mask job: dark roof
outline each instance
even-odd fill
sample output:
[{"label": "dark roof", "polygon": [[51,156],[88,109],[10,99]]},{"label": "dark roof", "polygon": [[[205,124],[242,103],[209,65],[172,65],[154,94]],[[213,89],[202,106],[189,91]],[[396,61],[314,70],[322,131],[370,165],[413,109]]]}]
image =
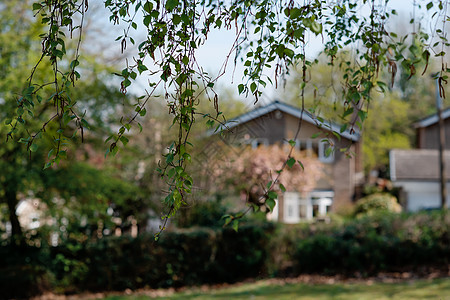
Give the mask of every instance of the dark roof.
[{"label": "dark roof", "polygon": [[278,110],[285,113],[293,116],[300,119],[326,130],[334,132],[347,139],[354,141],[358,141],[360,137],[359,130],[355,129],[352,131],[348,129],[341,133],[340,130],[341,126],[335,123],[331,122],[325,122],[318,120],[318,118],[305,110],[303,111],[298,108],[279,101],[274,101],[267,105],[256,108],[233,119],[229,121],[224,125],[219,127],[219,130],[231,129],[239,125],[255,119],[271,112]]},{"label": "dark roof", "polygon": [[[430,126],[437,123],[439,119],[437,113],[434,114],[429,116],[416,122],[413,124],[415,128],[421,128]],[[450,117],[450,107],[442,111],[442,116],[444,120]]]},{"label": "dark roof", "polygon": [[[439,180],[439,165],[438,150],[432,149],[421,149],[405,150],[395,149],[390,151],[390,175],[392,181],[413,180],[418,181],[434,181]],[[446,167],[446,176],[447,180],[450,180],[450,151],[445,151],[444,155]]]}]

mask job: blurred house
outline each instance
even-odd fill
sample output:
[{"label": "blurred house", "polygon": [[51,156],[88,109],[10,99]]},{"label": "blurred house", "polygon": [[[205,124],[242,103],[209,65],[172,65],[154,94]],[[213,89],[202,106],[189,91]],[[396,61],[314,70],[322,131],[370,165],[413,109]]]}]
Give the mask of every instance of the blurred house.
[{"label": "blurred house", "polygon": [[[302,220],[308,220],[318,217],[325,217],[328,212],[347,208],[353,204],[356,189],[362,185],[363,179],[361,152],[362,148],[359,133],[352,129],[347,129],[336,124],[324,121],[307,112],[295,107],[278,101],[275,101],[267,105],[259,107],[226,123],[223,127],[229,128],[231,132],[226,138],[228,142],[238,143],[242,145],[250,145],[254,148],[276,144],[288,144],[288,140],[294,140],[298,127],[301,126],[297,137],[295,147],[300,150],[305,150],[323,163],[324,167],[324,174],[310,193],[299,193],[288,190],[280,196],[270,219],[286,223],[297,223]],[[326,150],[331,147],[332,151]]]},{"label": "blurred house", "polygon": [[[400,201],[403,207],[408,211],[417,211],[423,209],[432,209],[439,208],[441,204],[439,168],[439,153],[438,148],[439,144],[438,114],[433,114],[413,124],[416,129],[416,137],[417,149],[405,150],[394,149],[390,151],[390,176],[394,186],[400,188]],[[450,199],[450,108],[447,108],[443,113],[445,135],[446,139],[444,156],[446,167],[445,171],[447,182],[447,199]]]}]

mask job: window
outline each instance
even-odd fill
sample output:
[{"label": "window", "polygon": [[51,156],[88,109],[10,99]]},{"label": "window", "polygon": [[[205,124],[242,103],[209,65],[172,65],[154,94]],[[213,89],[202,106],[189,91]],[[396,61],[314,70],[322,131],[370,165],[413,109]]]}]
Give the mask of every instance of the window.
[{"label": "window", "polygon": [[297,223],[300,221],[299,214],[299,197],[298,193],[292,192],[285,192],[284,195],[284,222],[290,224]]},{"label": "window", "polygon": [[288,204],[287,207],[287,212],[288,210],[287,217],[291,218],[294,217],[294,211],[293,211],[294,209],[292,204]]},{"label": "window", "polygon": [[318,156],[320,161],[324,163],[330,163],[334,162],[334,143],[332,140],[328,139],[324,139],[319,142],[318,147]]},{"label": "window", "polygon": [[313,216],[314,218],[319,216],[320,215],[319,210],[319,205],[317,204],[313,204]]},{"label": "window", "polygon": [[252,148],[255,149],[262,145],[263,146],[268,146],[269,144],[268,140],[265,138],[256,138],[251,141]]},{"label": "window", "polygon": [[321,217],[325,216],[331,211],[331,207],[333,202],[334,192],[332,191],[313,191],[310,195],[312,204],[313,206],[313,216],[316,217]]},{"label": "window", "polygon": [[306,204],[302,204],[299,206],[300,218],[303,219],[308,219],[308,208]]}]

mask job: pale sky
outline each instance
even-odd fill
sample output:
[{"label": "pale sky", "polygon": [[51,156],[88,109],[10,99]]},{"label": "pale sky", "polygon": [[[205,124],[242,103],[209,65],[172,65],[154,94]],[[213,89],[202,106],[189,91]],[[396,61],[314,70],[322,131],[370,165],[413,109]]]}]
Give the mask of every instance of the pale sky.
[{"label": "pale sky", "polygon": [[[209,72],[212,77],[216,77],[226,57],[230,50],[235,38],[235,29],[227,31],[223,30],[209,33],[207,43],[197,50],[197,59],[200,65],[204,67],[205,71]],[[241,83],[242,79],[243,69],[240,60],[238,59],[235,71],[233,61],[235,55],[232,55],[228,64],[226,74],[220,78],[216,87],[220,88],[225,87],[233,91],[237,94],[237,84]],[[395,18],[399,21],[392,22],[389,24],[406,24],[413,15],[413,0],[390,0],[389,7],[397,10],[399,16]],[[307,38],[308,44],[306,52],[308,57],[314,59],[323,48],[323,42],[320,36],[311,35]],[[132,85],[132,91],[138,94],[142,94],[147,85],[147,79],[143,76],[138,81]],[[264,90],[265,98],[272,100],[280,93],[268,84],[268,87]],[[110,34],[115,36],[120,35],[121,31],[118,27],[111,27],[118,29]],[[119,42],[115,42],[114,47],[120,48]],[[420,15],[423,11],[419,13],[418,7],[416,9],[416,15]],[[429,1],[422,1],[424,6]],[[135,39],[139,45],[139,38]],[[139,33],[144,36],[145,32]],[[134,46],[129,45],[130,49]],[[269,73],[266,75],[273,75],[273,74]],[[269,72],[273,72],[271,69]]]}]

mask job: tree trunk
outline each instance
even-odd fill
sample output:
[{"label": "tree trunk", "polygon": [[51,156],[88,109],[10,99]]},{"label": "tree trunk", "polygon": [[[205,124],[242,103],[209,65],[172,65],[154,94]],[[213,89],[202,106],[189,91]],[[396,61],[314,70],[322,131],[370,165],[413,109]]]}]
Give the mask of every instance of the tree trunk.
[{"label": "tree trunk", "polygon": [[13,182],[7,182],[4,186],[6,200],[9,212],[9,219],[11,224],[12,230],[11,240],[12,244],[16,244],[17,245],[23,243],[23,234],[20,223],[19,219],[16,213],[16,207],[18,203],[17,198],[17,185]]}]

